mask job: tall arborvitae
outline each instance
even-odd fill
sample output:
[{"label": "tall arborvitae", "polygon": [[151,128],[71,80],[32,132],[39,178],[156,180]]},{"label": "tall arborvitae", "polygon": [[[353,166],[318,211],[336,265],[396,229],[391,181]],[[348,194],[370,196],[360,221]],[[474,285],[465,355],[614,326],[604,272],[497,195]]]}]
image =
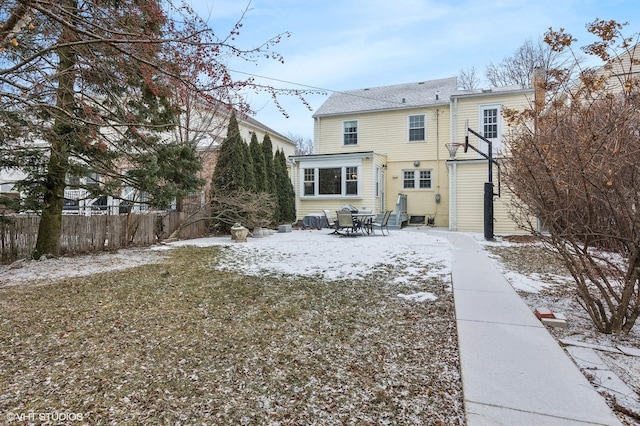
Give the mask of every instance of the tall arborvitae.
[{"label": "tall arborvitae", "polygon": [[243,162],[244,178],[244,184],[243,188],[247,191],[252,192],[256,192],[256,180],[254,171],[253,158],[251,154],[250,149],[248,144],[242,140],[242,147],[244,163]]},{"label": "tall arborvitae", "polygon": [[265,163],[265,167],[267,175],[265,190],[270,193],[275,195],[275,181],[274,160],[274,156],[272,143],[269,135],[265,134],[262,145]]},{"label": "tall arborvitae", "polygon": [[241,137],[235,112],[232,112],[229,121],[227,135],[220,147],[219,154],[212,178],[211,190],[212,194],[217,193],[222,193],[227,194],[233,191],[245,188],[245,172],[244,143]]},{"label": "tall arborvitae", "polygon": [[284,152],[281,150],[277,150],[274,159],[274,163],[276,190],[278,205],[278,223],[282,224],[291,223],[296,220],[295,197],[295,192],[287,171],[286,158]]},{"label": "tall arborvitae", "polygon": [[267,173],[265,160],[263,150],[261,145],[258,141],[256,134],[253,132],[249,148],[253,162],[253,169],[255,178],[256,186],[255,185],[256,192],[267,192]]}]

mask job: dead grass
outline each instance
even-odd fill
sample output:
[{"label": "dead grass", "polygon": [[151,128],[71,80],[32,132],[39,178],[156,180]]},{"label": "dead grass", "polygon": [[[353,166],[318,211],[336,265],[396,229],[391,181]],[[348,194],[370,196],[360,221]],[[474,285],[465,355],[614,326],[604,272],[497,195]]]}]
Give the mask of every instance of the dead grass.
[{"label": "dead grass", "polygon": [[[65,279],[45,286],[23,286],[0,289],[0,305],[3,313],[0,322],[0,413],[81,412],[88,424],[271,424],[275,425],[410,424],[464,424],[452,295],[441,280],[431,278],[416,285],[393,284],[383,269],[361,280],[324,282],[319,278],[281,277],[253,277],[216,270],[214,266],[225,259],[219,248],[175,248],[163,263],[85,277]],[[427,291],[439,296],[436,302],[418,303],[398,298],[397,293]]]}]

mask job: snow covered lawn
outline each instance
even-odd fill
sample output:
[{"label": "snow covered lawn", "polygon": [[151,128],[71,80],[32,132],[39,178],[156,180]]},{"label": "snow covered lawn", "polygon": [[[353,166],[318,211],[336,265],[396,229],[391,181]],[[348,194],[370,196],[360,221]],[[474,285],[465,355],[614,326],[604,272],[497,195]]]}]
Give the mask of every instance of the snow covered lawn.
[{"label": "snow covered lawn", "polygon": [[387,237],[340,238],[322,230],[280,234],[236,244],[227,237],[185,241],[148,250],[124,250],[119,253],[18,263],[0,270],[0,355],[3,361],[0,371],[0,413],[82,413],[84,422],[110,424],[140,423],[203,424],[464,424],[452,291],[449,286],[448,243],[421,230],[393,232]]},{"label": "snow covered lawn", "polygon": [[[323,230],[294,231],[234,244],[228,236],[184,241],[153,247],[89,256],[21,262],[0,267],[0,357],[0,412],[84,412],[91,423],[126,423],[163,418],[176,424],[202,423],[265,424],[464,424],[450,273],[451,249],[446,239],[424,227],[392,231],[390,236],[342,238]],[[479,234],[476,238],[531,309],[544,308],[567,315],[568,329],[548,329],[561,345],[575,346],[567,354],[596,353],[601,361],[578,364],[594,385],[604,394],[626,424],[634,424],[640,380],[640,325],[627,336],[609,336],[598,333],[575,299],[571,281],[561,264],[533,242],[498,237],[496,242],[485,242]]]}]

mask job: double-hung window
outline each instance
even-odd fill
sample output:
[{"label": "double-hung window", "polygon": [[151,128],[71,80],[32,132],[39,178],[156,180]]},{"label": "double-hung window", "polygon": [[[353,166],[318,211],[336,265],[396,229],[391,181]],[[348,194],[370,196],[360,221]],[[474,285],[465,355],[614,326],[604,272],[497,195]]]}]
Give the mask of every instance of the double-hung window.
[{"label": "double-hung window", "polygon": [[[497,104],[488,104],[486,105],[481,105],[479,109],[479,121],[481,134],[492,143],[492,152],[494,156],[502,150],[502,143],[501,138],[502,128],[501,105]],[[488,148],[487,143],[483,141],[479,141],[478,146],[481,151],[486,154],[488,153]]]},{"label": "double-hung window", "polygon": [[358,191],[357,192],[358,184],[358,167],[346,167],[345,182],[346,195],[357,195]]},{"label": "double-hung window", "polygon": [[305,169],[304,172],[304,194],[305,196],[310,195],[314,195],[315,193],[315,169]]},{"label": "double-hung window", "polygon": [[409,142],[420,141],[425,141],[426,139],[425,114],[418,115],[409,115]]},{"label": "double-hung window", "polygon": [[403,172],[403,189],[431,189],[432,185],[431,170],[408,170]]},{"label": "double-hung window", "polygon": [[343,122],[343,145],[358,145],[358,120],[349,120]]}]

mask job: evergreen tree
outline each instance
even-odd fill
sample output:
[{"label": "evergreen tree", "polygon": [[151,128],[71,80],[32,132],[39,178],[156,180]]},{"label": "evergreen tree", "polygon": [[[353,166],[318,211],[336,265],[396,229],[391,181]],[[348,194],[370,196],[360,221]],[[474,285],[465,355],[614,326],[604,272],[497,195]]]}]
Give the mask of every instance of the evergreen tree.
[{"label": "evergreen tree", "polygon": [[278,207],[278,223],[291,223],[296,220],[295,197],[295,192],[287,171],[286,158],[282,150],[277,150],[275,155],[274,162],[277,201]]},{"label": "evergreen tree", "polygon": [[250,151],[249,146],[244,140],[241,140],[243,159],[244,160],[242,165],[244,173],[244,183],[243,187],[246,191],[251,192],[256,192],[256,180],[254,171],[253,158]]},{"label": "evergreen tree", "polygon": [[253,132],[249,147],[253,163],[253,167],[256,184],[256,192],[267,192],[267,173],[265,160],[262,146],[258,141],[256,134]]},{"label": "evergreen tree", "polygon": [[242,87],[270,92],[277,104],[277,94],[290,91],[257,84],[250,80],[236,81],[225,66],[224,58],[230,55],[245,59],[264,57],[282,62],[282,56],[271,49],[280,41],[280,35],[252,48],[229,45],[237,39],[242,17],[227,36],[211,29],[193,10],[171,2],[155,0],[118,1],[90,0],[66,0],[38,2],[18,0],[3,0],[0,11],[0,164],[23,175],[13,188],[25,196],[13,208],[41,212],[34,257],[59,254],[63,203],[67,179],[78,178],[80,188],[92,196],[121,196],[125,187],[147,193],[150,205],[161,206],[201,188],[201,182],[196,177],[200,167],[195,145],[188,136],[180,142],[170,137],[177,124],[183,130],[186,117],[190,112],[183,99],[198,98],[199,104],[234,104],[239,111],[247,111],[248,105],[236,96]]},{"label": "evergreen tree", "polygon": [[275,181],[274,160],[274,156],[272,143],[269,135],[265,134],[262,145],[265,163],[265,167],[267,175],[266,182],[265,191],[275,195]]},{"label": "evergreen tree", "polygon": [[245,188],[245,176],[244,143],[241,138],[238,124],[235,113],[236,112],[232,112],[229,121],[227,135],[220,147],[219,151],[219,155],[212,178],[211,191],[213,193],[219,192],[228,194],[232,191]]}]

